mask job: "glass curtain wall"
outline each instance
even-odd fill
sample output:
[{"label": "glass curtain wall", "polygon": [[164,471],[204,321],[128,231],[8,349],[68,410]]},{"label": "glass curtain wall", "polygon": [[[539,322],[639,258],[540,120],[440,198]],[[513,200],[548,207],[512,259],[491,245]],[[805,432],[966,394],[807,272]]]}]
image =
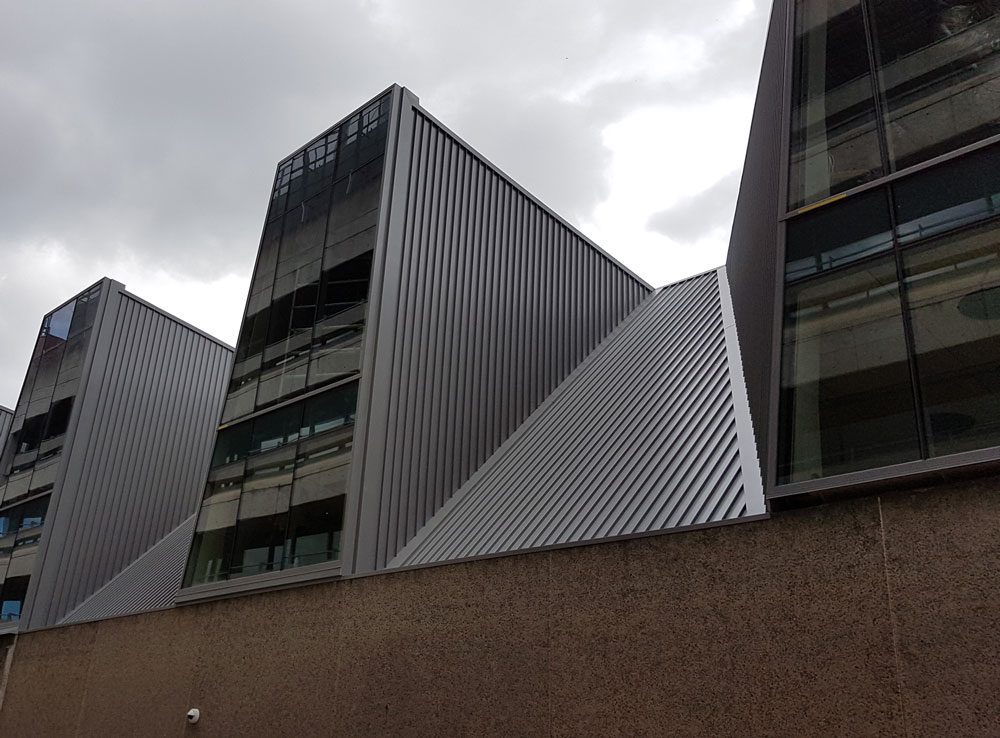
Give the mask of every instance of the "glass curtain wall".
[{"label": "glass curtain wall", "polygon": [[779,437],[778,483],[786,483],[1000,445],[1000,146],[985,148],[791,219],[786,225],[786,260]]},{"label": "glass curtain wall", "polygon": [[57,471],[61,453],[101,295],[101,287],[99,283],[46,316],[42,323],[15,413],[13,429],[0,456],[0,621],[11,621],[19,618]]},{"label": "glass curtain wall", "polygon": [[1000,1],[990,0],[796,0],[794,26],[791,152],[789,176],[789,210],[793,210],[1000,133]]},{"label": "glass curtain wall", "polygon": [[387,93],[278,165],[217,442],[185,579],[187,586],[339,559],[344,499],[348,478],[369,285],[378,216],[391,98]]}]

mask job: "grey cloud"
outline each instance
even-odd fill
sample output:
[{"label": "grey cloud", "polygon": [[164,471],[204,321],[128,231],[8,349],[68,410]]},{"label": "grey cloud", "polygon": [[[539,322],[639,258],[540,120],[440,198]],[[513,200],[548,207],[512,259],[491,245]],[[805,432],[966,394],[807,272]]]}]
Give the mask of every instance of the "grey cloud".
[{"label": "grey cloud", "polygon": [[740,175],[739,171],[734,171],[705,190],[683,200],[672,207],[657,213],[650,217],[647,227],[651,230],[661,233],[676,242],[682,243],[695,241],[715,228],[727,224],[731,215],[731,206],[739,189]]},{"label": "grey cloud", "polygon": [[[119,254],[196,281],[245,272],[253,259],[276,161],[393,81],[408,85],[432,112],[562,215],[581,223],[607,193],[608,152],[602,147],[601,130],[637,107],[667,102],[679,103],[752,85],[758,67],[768,2],[757,0],[753,16],[740,27],[723,31],[721,21],[735,0],[627,0],[611,5],[601,0],[486,3],[461,3],[454,0],[356,0],[328,4],[310,0],[141,3],[112,0],[9,4],[0,35],[0,229],[0,313],[23,309],[4,272],[3,257],[24,246],[61,242],[80,263]],[[712,56],[704,69],[685,78],[658,83],[617,73],[615,67],[643,37],[704,39]],[[40,315],[32,317],[30,331],[4,325],[0,340],[27,347]],[[36,283],[37,304],[47,309],[64,297]],[[582,87],[587,93],[577,100],[565,100],[565,91]]]}]

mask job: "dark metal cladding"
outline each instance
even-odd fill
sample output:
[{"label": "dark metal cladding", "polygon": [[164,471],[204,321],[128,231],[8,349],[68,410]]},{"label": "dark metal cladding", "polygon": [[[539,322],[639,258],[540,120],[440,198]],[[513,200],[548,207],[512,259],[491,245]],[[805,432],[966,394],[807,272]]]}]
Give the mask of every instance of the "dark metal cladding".
[{"label": "dark metal cladding", "polygon": [[738,359],[726,336],[731,327],[721,276],[714,271],[669,286],[648,297],[538,408],[391,563],[391,567],[419,565],[729,522],[764,513],[764,503]]},{"label": "dark metal cladding", "polygon": [[20,629],[30,630],[55,624],[184,521],[196,510],[233,355],[231,348],[124,291],[120,284],[104,279],[104,303],[97,320],[88,364],[84,370],[39,552],[39,563],[32,578]]},{"label": "dark metal cladding", "polygon": [[365,421],[363,468],[352,481],[355,500],[361,499],[352,570],[360,572],[383,568],[542,401],[650,291],[650,287],[595,246],[426,113],[408,91],[403,90],[394,177],[385,248],[381,301],[377,319],[369,408],[359,407],[359,429]]},{"label": "dark metal cladding", "polygon": [[727,266],[755,436],[766,484],[768,475],[763,462],[767,457],[772,374],[775,345],[775,293],[779,259],[778,220],[783,212],[783,108],[785,65],[785,46],[788,0],[775,0],[772,10],[746,156],[727,258]]}]

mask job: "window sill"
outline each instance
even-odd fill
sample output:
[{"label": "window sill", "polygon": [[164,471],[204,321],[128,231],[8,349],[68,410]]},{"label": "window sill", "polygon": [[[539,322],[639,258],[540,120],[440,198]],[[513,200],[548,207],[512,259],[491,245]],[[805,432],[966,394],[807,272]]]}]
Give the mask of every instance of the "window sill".
[{"label": "window sill", "polygon": [[311,565],[197,585],[181,589],[173,600],[176,605],[188,604],[310,584],[339,578],[341,574],[341,561],[331,561]]},{"label": "window sill", "polygon": [[847,496],[868,494],[889,489],[905,489],[1000,471],[1000,446],[854,472],[817,479],[777,485],[768,490],[766,496],[770,509],[778,510],[813,504]]}]

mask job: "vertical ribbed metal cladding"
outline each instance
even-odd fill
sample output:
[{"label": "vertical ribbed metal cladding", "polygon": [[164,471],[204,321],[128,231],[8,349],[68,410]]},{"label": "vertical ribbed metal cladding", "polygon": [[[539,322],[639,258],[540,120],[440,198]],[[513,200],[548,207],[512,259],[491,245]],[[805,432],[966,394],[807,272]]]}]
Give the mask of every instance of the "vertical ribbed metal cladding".
[{"label": "vertical ribbed metal cladding", "polygon": [[361,514],[355,552],[355,572],[382,568],[587,354],[649,294],[650,288],[532,197],[430,116],[408,95],[410,107],[402,113],[396,167],[406,169],[395,178],[389,231],[400,234],[386,244],[386,280],[381,307],[363,471],[359,483]]},{"label": "vertical ribbed metal cladding", "polygon": [[232,349],[119,289],[100,327],[99,349],[91,374],[79,397],[81,418],[71,447],[64,450],[62,481],[53,499],[55,509],[50,511],[51,531],[27,628],[52,626],[195,512],[199,501],[232,357]]},{"label": "vertical ribbed metal cladding", "polygon": [[775,0],[769,25],[749,139],[727,258],[727,266],[752,420],[766,485],[766,458],[768,451],[768,426],[775,344],[775,310],[778,299],[778,219],[784,212],[782,191],[785,141],[783,108],[788,0]]},{"label": "vertical ribbed metal cladding", "polygon": [[716,271],[670,286],[649,297],[526,421],[391,562],[390,567],[420,565],[723,522],[747,515],[747,508],[764,511],[760,484],[746,485],[745,464],[755,471],[756,458],[741,458],[732,382],[741,380],[731,372]]},{"label": "vertical ribbed metal cladding", "polygon": [[14,411],[6,407],[0,406],[0,450],[4,447],[13,422]]},{"label": "vertical ribbed metal cladding", "polygon": [[175,596],[179,590],[196,522],[196,513],[174,529],[67,615],[59,621],[57,625],[66,625],[129,615],[172,607]]}]

